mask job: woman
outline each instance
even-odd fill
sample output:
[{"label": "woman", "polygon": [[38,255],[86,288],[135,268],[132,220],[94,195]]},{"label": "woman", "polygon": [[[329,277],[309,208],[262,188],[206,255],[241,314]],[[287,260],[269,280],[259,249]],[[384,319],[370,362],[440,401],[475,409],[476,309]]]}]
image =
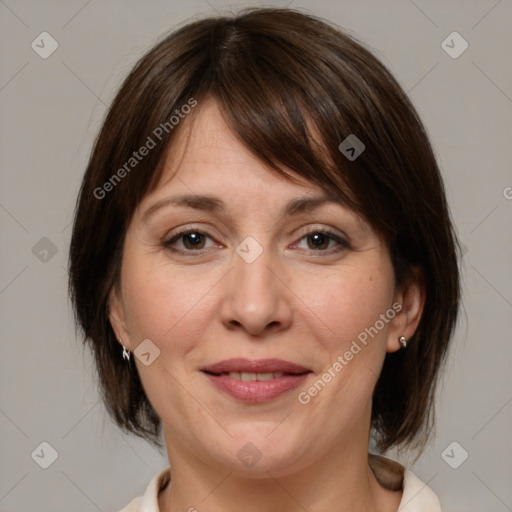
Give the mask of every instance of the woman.
[{"label": "woman", "polygon": [[371,428],[380,453],[392,447],[423,450],[432,429],[434,388],[456,323],[460,292],[457,245],[437,162],[417,113],[391,74],[356,40],[322,20],[290,9],[249,9],[236,16],[204,19],[184,26],[161,41],[139,61],[118,92],[97,139],[78,198],[70,252],[70,290],[77,321],[95,355],[104,402],[116,425],[157,445],[163,433],[170,467],[155,476],[142,497],[134,498],[122,512],[317,510],[435,512],[441,510],[437,496],[410,471],[388,458],[368,453]]}]

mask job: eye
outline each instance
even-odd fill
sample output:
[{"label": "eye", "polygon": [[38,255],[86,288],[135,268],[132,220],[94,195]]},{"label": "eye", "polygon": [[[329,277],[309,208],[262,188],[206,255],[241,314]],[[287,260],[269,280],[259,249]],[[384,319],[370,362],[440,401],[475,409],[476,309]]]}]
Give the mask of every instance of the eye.
[{"label": "eye", "polygon": [[[199,255],[201,251],[211,248],[216,244],[207,245],[207,240],[213,240],[211,236],[203,232],[193,228],[188,228],[177,233],[167,240],[163,242],[163,246],[167,249],[175,253],[192,255],[195,251]],[[350,248],[350,244],[340,236],[328,230],[314,229],[304,234],[294,246],[299,246],[302,241],[306,241],[306,247],[301,247],[307,251],[328,253],[337,252],[345,249]]]},{"label": "eye", "polygon": [[338,235],[327,230],[323,230],[315,229],[307,232],[299,241],[306,240],[306,250],[309,250],[317,252],[327,252],[327,249],[332,249],[332,247],[338,245],[338,249],[328,252],[336,252],[350,247],[347,241],[346,241]]},{"label": "eye", "polygon": [[[207,238],[211,239],[211,237],[205,233],[192,228],[191,230],[190,228],[179,232],[163,243],[166,248],[174,252],[180,252],[180,253],[197,251],[207,249],[205,245]],[[176,248],[175,246],[181,238],[181,247]]]}]

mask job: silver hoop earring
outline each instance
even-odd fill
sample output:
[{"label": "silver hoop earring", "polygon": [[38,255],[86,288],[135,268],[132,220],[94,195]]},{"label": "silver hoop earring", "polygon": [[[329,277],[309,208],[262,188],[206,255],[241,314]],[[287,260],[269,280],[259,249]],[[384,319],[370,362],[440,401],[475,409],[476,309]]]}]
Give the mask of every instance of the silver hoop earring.
[{"label": "silver hoop earring", "polygon": [[130,351],[126,349],[124,345],[123,346],[123,355],[122,353],[123,359],[130,361]]},{"label": "silver hoop earring", "polygon": [[408,341],[406,337],[404,336],[400,336],[399,338],[399,342],[401,346],[402,349],[405,349],[407,345],[407,341]]}]

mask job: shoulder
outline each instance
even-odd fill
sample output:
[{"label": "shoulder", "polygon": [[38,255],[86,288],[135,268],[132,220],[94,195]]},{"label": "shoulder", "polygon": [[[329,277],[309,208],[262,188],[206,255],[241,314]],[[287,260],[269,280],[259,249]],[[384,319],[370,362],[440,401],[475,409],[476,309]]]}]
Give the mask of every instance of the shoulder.
[{"label": "shoulder", "polygon": [[400,512],[442,512],[437,495],[411,471],[407,469],[397,462],[385,457],[373,454],[369,454],[369,464],[380,484],[387,489],[394,490],[402,489],[402,496],[399,507]]},{"label": "shoulder", "polygon": [[125,507],[118,512],[159,512],[158,499],[159,492],[170,482],[170,468],[168,467],[155,475],[149,483],[143,495],[135,498]]},{"label": "shoulder", "polygon": [[405,512],[442,512],[439,500],[436,494],[412,472],[406,469],[404,475],[403,494],[399,510]]},{"label": "shoulder", "polygon": [[142,496],[141,496],[134,498],[128,505],[118,512],[140,512],[141,508]]}]

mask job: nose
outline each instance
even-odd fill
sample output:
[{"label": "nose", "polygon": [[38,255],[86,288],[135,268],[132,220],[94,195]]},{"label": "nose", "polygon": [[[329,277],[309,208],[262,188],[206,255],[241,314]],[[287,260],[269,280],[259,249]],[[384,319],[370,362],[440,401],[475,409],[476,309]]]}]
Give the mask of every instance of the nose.
[{"label": "nose", "polygon": [[256,260],[249,263],[237,253],[233,253],[233,267],[226,277],[224,284],[220,314],[222,323],[230,330],[241,329],[253,336],[261,336],[269,332],[276,332],[287,328],[292,322],[292,310],[290,302],[293,294],[285,282],[287,280],[283,267],[273,260],[270,250],[265,249]]}]

